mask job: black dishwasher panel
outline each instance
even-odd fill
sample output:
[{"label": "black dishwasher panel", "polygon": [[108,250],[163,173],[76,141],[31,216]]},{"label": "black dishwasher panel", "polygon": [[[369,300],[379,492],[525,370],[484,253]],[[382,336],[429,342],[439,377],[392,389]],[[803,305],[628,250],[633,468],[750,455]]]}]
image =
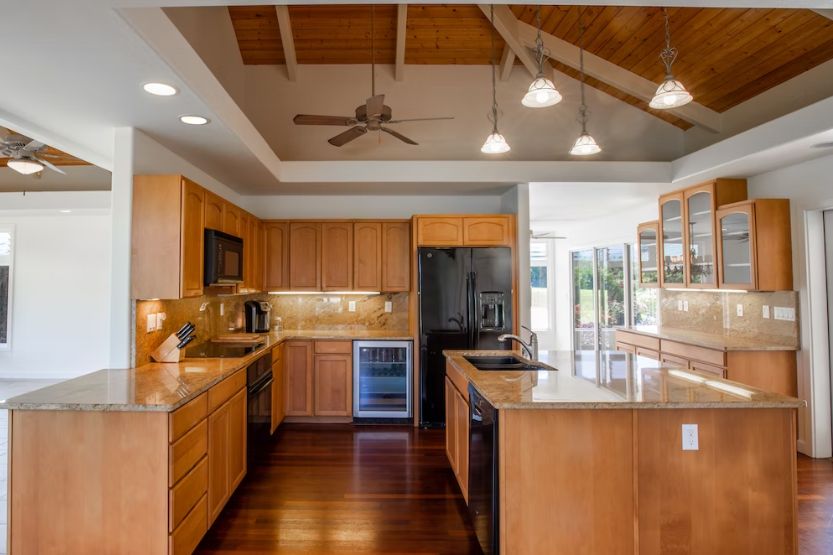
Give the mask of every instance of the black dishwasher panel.
[{"label": "black dishwasher panel", "polygon": [[498,505],[499,501],[498,484],[498,412],[470,383],[469,388],[470,411],[469,466],[469,510],[477,537],[484,555],[497,555],[499,551],[499,538]]}]

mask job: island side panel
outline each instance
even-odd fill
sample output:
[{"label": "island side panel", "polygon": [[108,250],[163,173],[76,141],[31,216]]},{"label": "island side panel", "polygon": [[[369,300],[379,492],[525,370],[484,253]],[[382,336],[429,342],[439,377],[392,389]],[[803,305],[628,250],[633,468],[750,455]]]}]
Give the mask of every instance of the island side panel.
[{"label": "island side panel", "polygon": [[528,555],[545,553],[632,554],[634,550],[633,415],[631,410],[501,410],[499,414],[500,454],[501,552],[508,555]]},{"label": "island side panel", "polygon": [[163,554],[168,552],[168,440],[168,414],[160,412],[15,411],[10,411],[9,545],[13,554],[90,553]]},{"label": "island side panel", "polygon": [[[795,414],[794,409],[755,409],[695,410],[636,410],[639,550],[641,554],[730,554],[747,553],[780,555],[797,552],[796,525],[796,475]],[[699,451],[682,451],[682,424],[697,424],[699,429]]]}]

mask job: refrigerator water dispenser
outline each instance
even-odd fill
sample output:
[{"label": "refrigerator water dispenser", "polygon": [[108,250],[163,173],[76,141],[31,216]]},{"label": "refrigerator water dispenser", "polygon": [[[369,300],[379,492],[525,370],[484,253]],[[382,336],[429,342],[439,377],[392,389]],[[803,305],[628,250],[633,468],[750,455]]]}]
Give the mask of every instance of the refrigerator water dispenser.
[{"label": "refrigerator water dispenser", "polygon": [[479,294],[480,318],[480,329],[488,331],[493,330],[504,330],[504,311],[505,293],[496,291],[484,291]]}]

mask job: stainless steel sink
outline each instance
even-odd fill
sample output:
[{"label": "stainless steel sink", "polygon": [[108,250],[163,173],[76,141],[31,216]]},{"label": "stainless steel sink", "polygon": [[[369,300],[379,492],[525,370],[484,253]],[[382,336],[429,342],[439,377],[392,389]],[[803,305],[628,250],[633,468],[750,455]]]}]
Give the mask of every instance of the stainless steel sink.
[{"label": "stainless steel sink", "polygon": [[529,363],[529,362],[514,355],[472,355],[463,357],[476,368],[483,371],[532,371],[544,369],[544,366]]}]

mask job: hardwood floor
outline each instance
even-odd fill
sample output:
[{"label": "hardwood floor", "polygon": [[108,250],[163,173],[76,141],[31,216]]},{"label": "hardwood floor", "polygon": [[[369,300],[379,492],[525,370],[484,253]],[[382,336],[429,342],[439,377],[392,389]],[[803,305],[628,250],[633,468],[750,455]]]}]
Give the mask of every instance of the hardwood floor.
[{"label": "hardwood floor", "polygon": [[283,424],[266,451],[252,459],[247,476],[198,548],[196,553],[373,553],[474,554],[480,551],[468,520],[467,510],[445,456],[443,430],[417,430],[407,427]]},{"label": "hardwood floor", "polygon": [[[264,450],[252,459],[248,475],[198,548],[197,553],[373,553],[476,554],[480,552],[469,523],[467,511],[445,456],[442,430],[416,430],[404,427],[284,424]],[[833,554],[833,459],[814,459],[798,455],[799,528],[800,553],[804,555]]]}]

